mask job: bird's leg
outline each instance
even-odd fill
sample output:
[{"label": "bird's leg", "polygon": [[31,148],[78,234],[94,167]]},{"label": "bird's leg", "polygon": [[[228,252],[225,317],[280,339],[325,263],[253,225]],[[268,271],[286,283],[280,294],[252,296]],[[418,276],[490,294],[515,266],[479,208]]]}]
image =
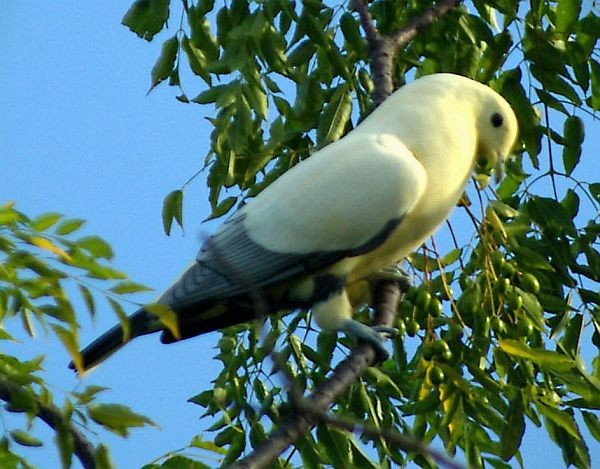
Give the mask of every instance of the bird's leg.
[{"label": "bird's leg", "polygon": [[381,334],[384,333],[391,337],[397,336],[398,332],[396,328],[380,325],[372,326],[368,326],[352,319],[347,319],[341,329],[344,332],[356,338],[360,341],[366,342],[372,345],[375,349],[378,362],[382,362],[388,359],[390,355],[385,346],[383,338]]},{"label": "bird's leg", "polygon": [[330,274],[317,277],[313,294],[315,299],[312,310],[317,324],[323,329],[341,331],[358,339],[373,345],[376,351],[378,361],[385,361],[389,356],[389,352],[385,349],[383,337],[379,334],[384,333],[393,336],[397,334],[396,328],[379,325],[370,327],[352,319],[353,309],[346,291],[343,278]]}]

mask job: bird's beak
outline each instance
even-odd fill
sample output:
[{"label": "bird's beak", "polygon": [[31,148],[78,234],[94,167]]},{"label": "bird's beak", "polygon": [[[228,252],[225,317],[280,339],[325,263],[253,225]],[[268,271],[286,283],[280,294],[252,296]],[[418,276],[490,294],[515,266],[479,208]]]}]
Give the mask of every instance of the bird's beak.
[{"label": "bird's beak", "polygon": [[494,169],[494,177],[496,184],[499,184],[500,182],[503,178],[505,173],[504,168],[505,170],[505,162],[506,156],[501,154],[496,154],[496,159]]}]

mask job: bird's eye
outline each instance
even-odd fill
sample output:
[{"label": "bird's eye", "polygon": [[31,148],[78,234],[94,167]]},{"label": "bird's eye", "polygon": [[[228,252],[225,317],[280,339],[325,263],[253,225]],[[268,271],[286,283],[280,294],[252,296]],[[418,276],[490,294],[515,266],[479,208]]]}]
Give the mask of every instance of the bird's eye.
[{"label": "bird's eye", "polygon": [[497,128],[503,125],[503,118],[501,114],[497,113],[494,113],[491,117],[491,122],[493,126]]}]

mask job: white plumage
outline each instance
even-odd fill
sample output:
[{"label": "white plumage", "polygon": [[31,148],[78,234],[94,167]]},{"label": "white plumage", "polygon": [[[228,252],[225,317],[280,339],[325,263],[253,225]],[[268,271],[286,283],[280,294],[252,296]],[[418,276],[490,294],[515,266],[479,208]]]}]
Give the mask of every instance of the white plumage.
[{"label": "white plumage", "polygon": [[[219,231],[204,245],[195,262],[158,301],[168,305],[178,315],[182,339],[251,319],[265,312],[257,310],[251,298],[260,289],[267,314],[280,309],[311,306],[318,324],[324,328],[346,331],[374,344],[385,355],[378,331],[352,320],[352,304],[360,300],[348,296],[352,286],[402,258],[421,245],[447,217],[460,198],[479,154],[484,154],[496,163],[498,170],[514,144],[517,136],[517,120],[508,103],[490,88],[466,78],[449,74],[436,74],[420,78],[396,92],[349,134],[319,151],[287,172],[225,222]],[[94,366],[133,337],[162,330],[156,318],[142,309],[131,316],[131,337],[125,339],[119,325],[112,329],[82,351],[84,369]],[[179,339],[163,330],[163,343]]]}]

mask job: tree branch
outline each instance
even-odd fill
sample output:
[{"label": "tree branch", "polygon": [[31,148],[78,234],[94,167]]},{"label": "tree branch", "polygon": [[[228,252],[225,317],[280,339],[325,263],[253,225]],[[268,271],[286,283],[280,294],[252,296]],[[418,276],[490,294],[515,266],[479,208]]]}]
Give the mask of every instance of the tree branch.
[{"label": "tree branch", "polygon": [[424,445],[422,441],[411,435],[400,434],[387,428],[379,428],[367,423],[360,424],[350,419],[326,413],[312,407],[306,400],[298,404],[301,411],[314,417],[319,421],[332,426],[343,429],[351,433],[359,433],[363,436],[371,439],[384,438],[390,446],[395,446],[407,452],[412,452],[431,456],[435,462],[451,469],[461,469],[461,466],[447,457],[444,453],[431,449]]},{"label": "tree branch", "polygon": [[373,94],[373,102],[375,107],[381,104],[394,90],[392,75],[393,59],[399,49],[412,40],[419,32],[439,18],[459,5],[463,0],[442,0],[436,5],[410,21],[408,25],[389,36],[383,36],[376,28],[371,15],[364,0],[354,0],[354,8],[358,13],[369,47],[369,56],[375,88]]},{"label": "tree branch", "polygon": [[392,34],[390,37],[393,43],[395,50],[405,45],[417,35],[422,29],[431,24],[436,20],[456,7],[463,1],[461,0],[442,0],[433,7],[427,10],[422,14],[412,20],[408,25]]},{"label": "tree branch", "polygon": [[[375,363],[376,353],[374,346],[366,343],[361,343],[353,350],[348,358],[343,361],[336,367],[331,376],[306,399],[311,408],[324,414],[340,395],[344,393],[362,374],[369,367]],[[313,427],[320,420],[303,412],[294,411],[292,416],[261,445],[246,457],[229,466],[230,469],[243,469],[269,467],[272,462],[295,441]],[[395,314],[400,295],[400,285],[394,281],[383,281],[377,286],[375,305],[376,311],[375,322],[380,325],[393,326]],[[402,290],[406,291],[407,285]]]},{"label": "tree branch", "polygon": [[[303,405],[298,405],[291,418],[275,431],[265,442],[244,458],[229,466],[230,469],[242,469],[268,467],[285,450],[319,421],[327,418],[327,409],[376,361],[376,352],[373,345],[362,343],[353,350],[348,358],[337,366],[330,377],[307,398],[300,401]],[[354,7],[358,13],[369,47],[369,55],[375,87],[373,97],[375,107],[382,103],[394,91],[392,75],[393,59],[398,49],[406,44],[412,39],[425,27],[458,5],[463,0],[441,0],[438,4],[410,22],[406,27],[389,36],[382,36],[376,28],[372,17],[364,0],[354,0]],[[375,323],[379,325],[393,326],[401,287],[396,281],[381,281],[375,290]],[[423,444],[411,446],[412,450],[435,456]],[[302,411],[306,406],[310,406],[311,412]]]},{"label": "tree branch", "polygon": [[[70,422],[65,422],[65,426],[73,441],[74,447],[74,453],[85,469],[96,469],[94,458],[95,449],[92,443]],[[44,404],[36,399],[37,409],[36,416],[46,423],[50,427],[56,431],[58,426],[64,422],[64,418],[59,408],[51,404]],[[24,392],[22,388],[1,378],[0,379],[0,399],[6,402],[10,402],[12,397]]]}]

